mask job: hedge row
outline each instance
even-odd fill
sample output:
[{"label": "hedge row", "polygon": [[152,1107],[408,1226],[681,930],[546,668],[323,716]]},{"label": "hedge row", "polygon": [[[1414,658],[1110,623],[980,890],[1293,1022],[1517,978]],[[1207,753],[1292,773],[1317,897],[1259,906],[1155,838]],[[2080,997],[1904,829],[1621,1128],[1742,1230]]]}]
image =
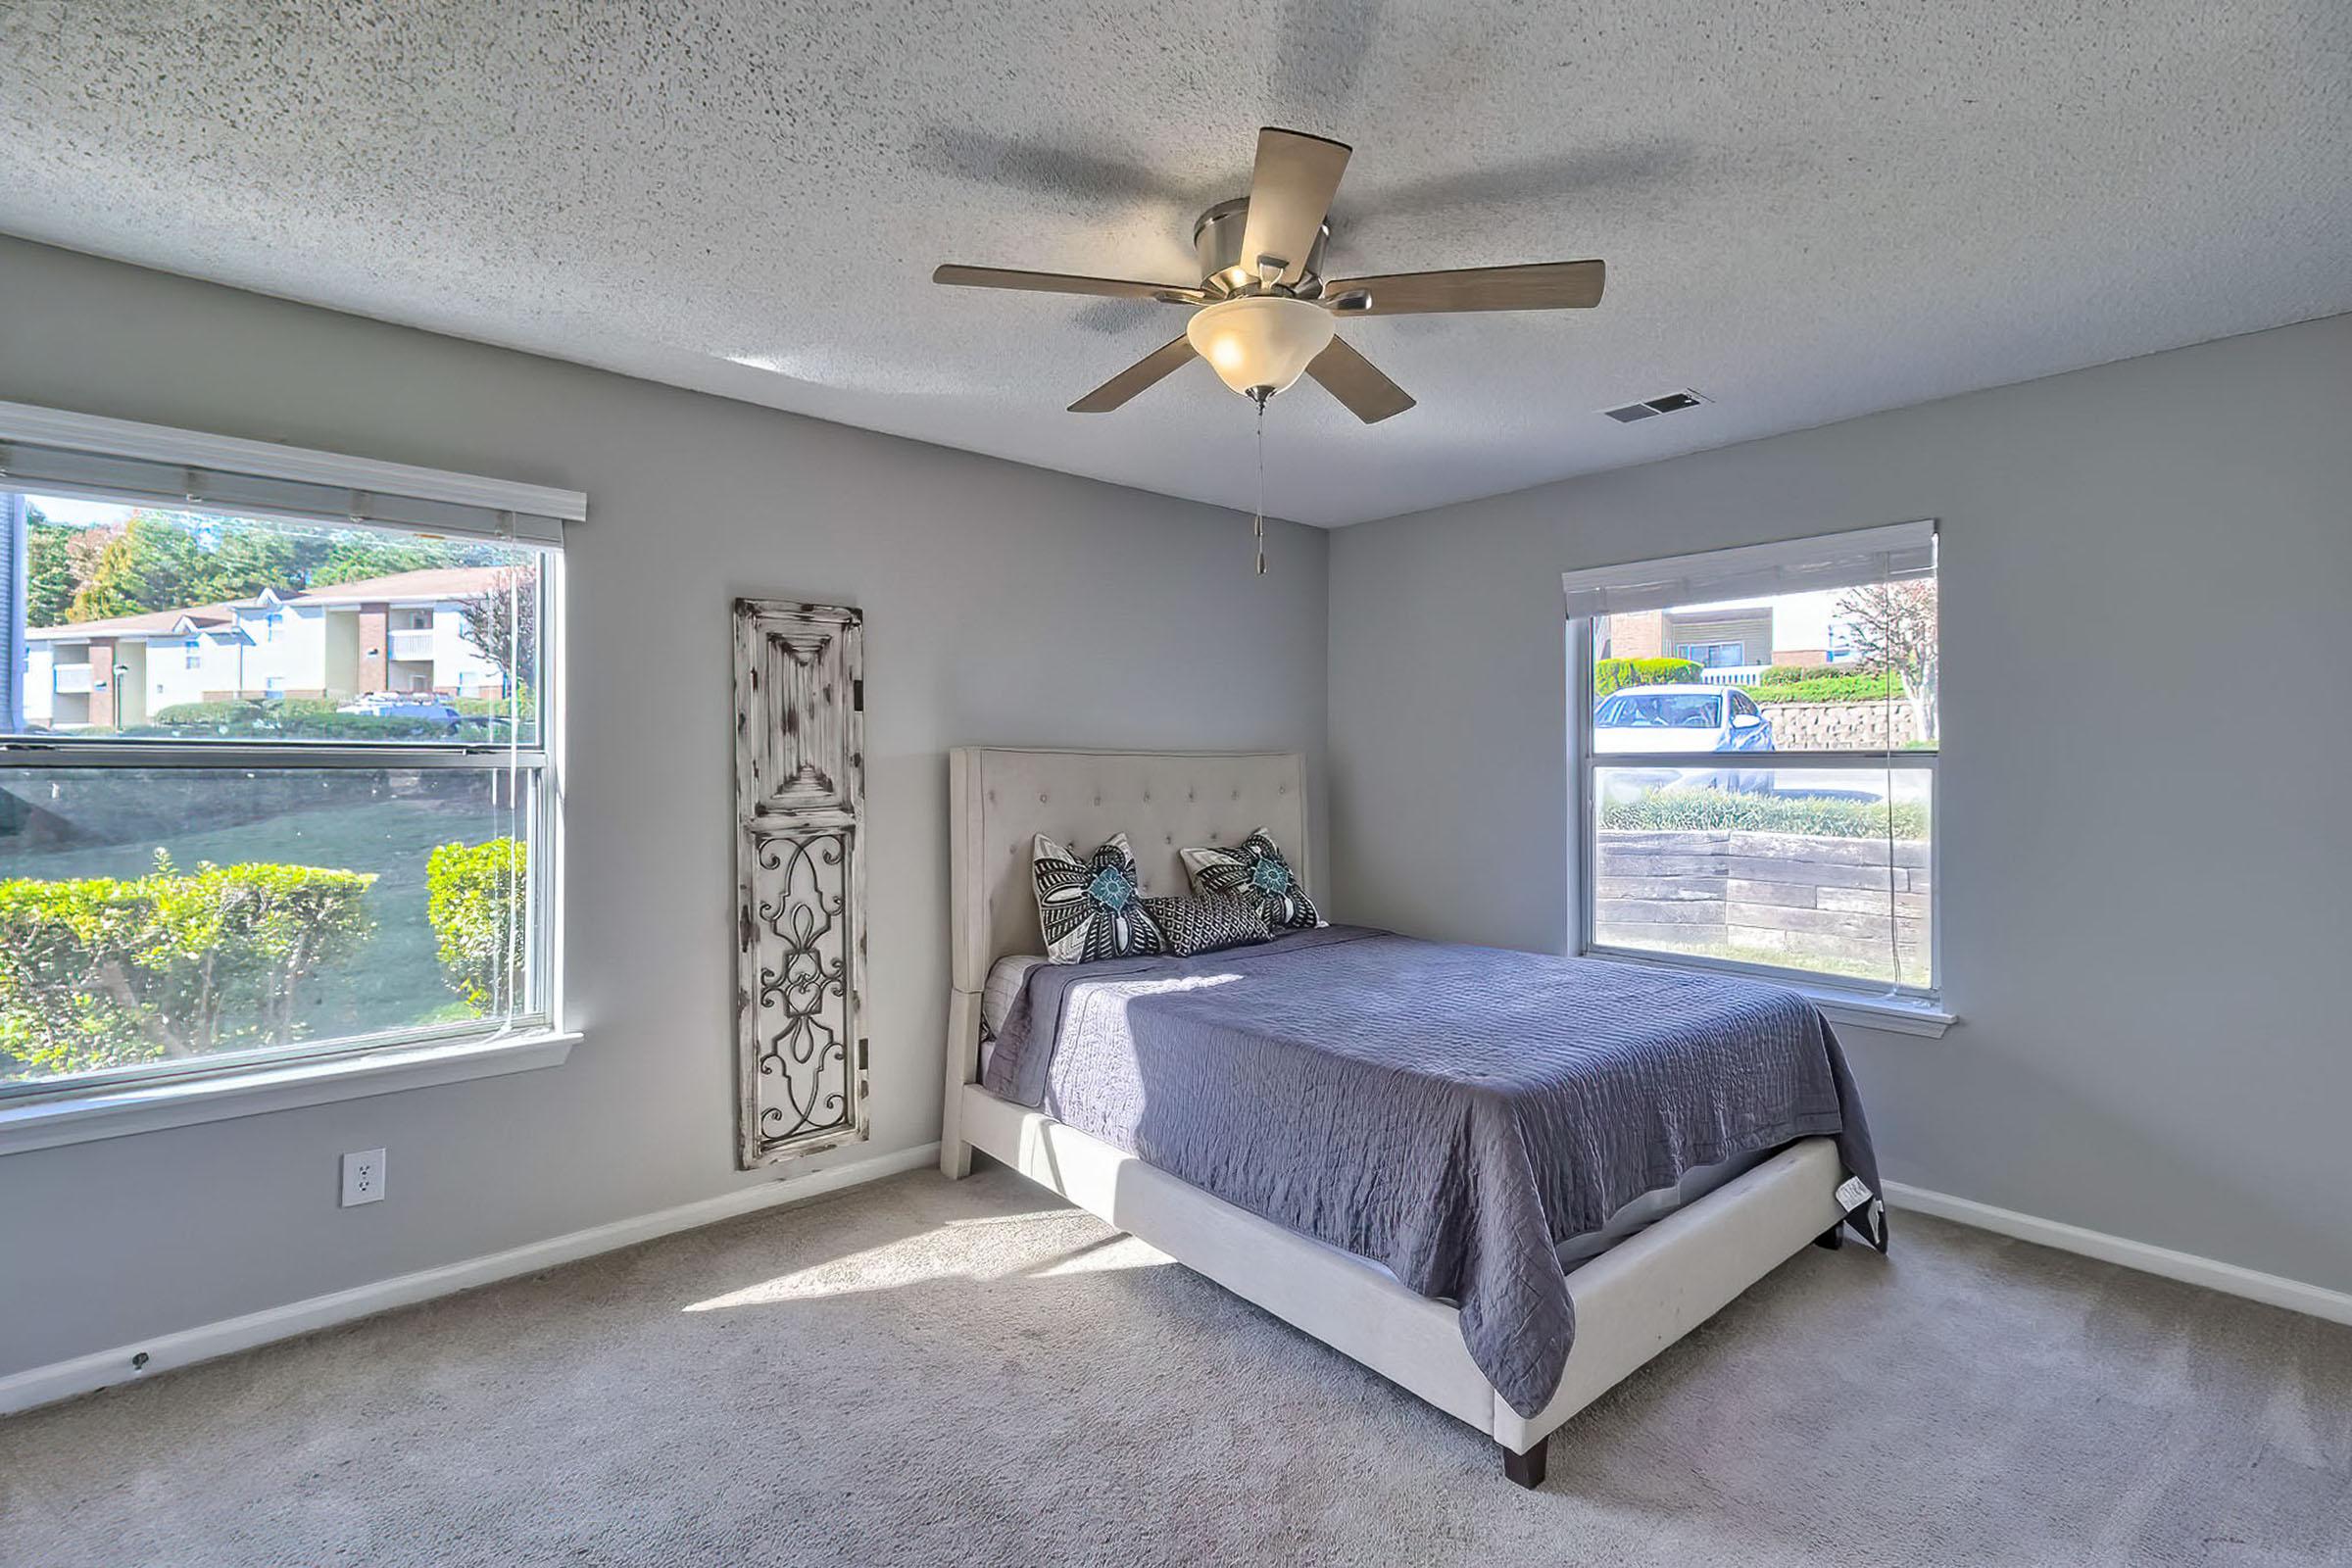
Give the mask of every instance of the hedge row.
[{"label": "hedge row", "polygon": [[374,874],[275,864],[202,865],[184,874],[161,852],[154,871],[143,878],[0,881],[0,1050],[37,1072],[62,1074],[289,1041],[295,990],[317,970],[352,956],[370,930],[362,902]]},{"label": "hedge row", "polygon": [[[303,698],[236,700],[172,705],[156,712],[148,725],[124,729],[123,734],[134,737],[351,740],[436,740],[453,738],[451,725],[422,717],[339,712],[336,701]],[[480,699],[457,699],[452,705],[462,714],[454,738],[472,741],[504,740],[510,727],[503,704]]]},{"label": "hedge row", "polygon": [[1874,702],[1900,700],[1903,696],[1900,678],[1890,672],[1826,673],[1819,667],[1774,666],[1740,684],[1758,704]]},{"label": "hedge row", "polygon": [[[160,851],[153,873],[138,878],[0,879],[0,1064],[13,1057],[26,1071],[45,1075],[83,1072],[292,1041],[296,997],[306,980],[356,956],[373,928],[364,905],[375,873],[268,863],[203,864],[184,874]],[[521,912],[526,856],[521,844],[510,837],[478,845],[448,844],[433,850],[428,861],[428,912],[445,980],[479,1014],[504,1006],[523,982],[521,945],[510,939]]]},{"label": "hedge row", "polygon": [[1696,681],[1703,666],[1690,660],[1655,658],[1638,659],[1603,659],[1595,661],[1593,667],[1593,695],[1595,699],[1606,696],[1624,686],[1686,683]]},{"label": "hedge row", "polygon": [[1929,820],[1926,805],[1915,802],[1890,803],[1819,797],[1783,797],[1737,793],[1715,789],[1679,787],[1658,790],[1631,800],[1611,800],[1603,802],[1599,826],[1606,831],[1753,831],[1848,838],[1885,838],[1889,832],[1889,813],[1894,838],[1919,841],[1928,838]]}]

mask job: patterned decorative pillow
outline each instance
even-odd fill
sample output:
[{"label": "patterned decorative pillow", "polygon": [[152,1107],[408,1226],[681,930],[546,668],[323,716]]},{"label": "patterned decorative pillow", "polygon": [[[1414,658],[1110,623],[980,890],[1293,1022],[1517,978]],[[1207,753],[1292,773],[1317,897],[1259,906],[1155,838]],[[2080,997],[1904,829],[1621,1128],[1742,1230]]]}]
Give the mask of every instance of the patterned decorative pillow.
[{"label": "patterned decorative pillow", "polygon": [[1147,899],[1145,906],[1161,931],[1171,956],[1189,956],[1269,940],[1271,933],[1263,908],[1235,899],[1172,896]]},{"label": "patterned decorative pillow", "polygon": [[1033,845],[1033,876],[1042,931],[1051,962],[1071,963],[1112,957],[1157,955],[1165,951],[1165,940],[1146,905],[1135,858],[1125,834],[1114,835],[1084,861],[1042,833]]},{"label": "patterned decorative pillow", "polygon": [[1183,848],[1180,853],[1196,894],[1205,897],[1227,897],[1262,909],[1271,929],[1312,929],[1326,924],[1270,837],[1261,828],[1252,832],[1239,847]]}]

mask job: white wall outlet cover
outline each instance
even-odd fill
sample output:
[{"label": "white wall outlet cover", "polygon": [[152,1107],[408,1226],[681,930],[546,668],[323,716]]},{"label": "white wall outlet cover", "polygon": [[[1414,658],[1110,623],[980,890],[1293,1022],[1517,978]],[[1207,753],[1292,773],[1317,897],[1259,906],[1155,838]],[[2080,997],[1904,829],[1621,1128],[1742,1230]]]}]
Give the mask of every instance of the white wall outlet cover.
[{"label": "white wall outlet cover", "polygon": [[341,1207],[380,1201],[385,1195],[386,1152],[383,1149],[347,1152],[341,1156]]}]

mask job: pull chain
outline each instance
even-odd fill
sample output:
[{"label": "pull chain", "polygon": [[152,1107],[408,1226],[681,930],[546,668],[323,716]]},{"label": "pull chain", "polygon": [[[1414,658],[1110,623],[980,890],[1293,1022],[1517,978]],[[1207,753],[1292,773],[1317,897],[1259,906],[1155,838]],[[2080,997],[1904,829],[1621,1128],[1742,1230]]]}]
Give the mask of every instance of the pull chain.
[{"label": "pull chain", "polygon": [[1264,543],[1265,534],[1264,500],[1264,421],[1267,397],[1260,395],[1254,399],[1256,406],[1255,449],[1256,455],[1257,501],[1252,522],[1255,553],[1255,574],[1262,577],[1267,571]]}]

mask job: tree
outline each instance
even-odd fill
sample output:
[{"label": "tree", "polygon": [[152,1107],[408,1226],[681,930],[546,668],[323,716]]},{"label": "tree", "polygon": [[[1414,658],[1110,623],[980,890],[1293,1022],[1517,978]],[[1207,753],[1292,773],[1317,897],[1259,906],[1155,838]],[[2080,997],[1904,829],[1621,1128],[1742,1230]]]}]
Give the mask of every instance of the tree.
[{"label": "tree", "polygon": [[1908,580],[1869,585],[1848,590],[1838,602],[1837,612],[1845,621],[1849,638],[1865,669],[1894,673],[1900,681],[1921,740],[1936,739],[1936,693],[1938,677],[1936,587],[1933,580]]},{"label": "tree", "polygon": [[310,576],[311,586],[321,587],[416,570],[446,567],[459,564],[457,553],[446,545],[432,541],[402,542],[356,534],[338,537],[327,550],[323,561]]},{"label": "tree", "polygon": [[213,603],[253,598],[267,588],[288,593],[301,590],[310,564],[304,555],[318,556],[321,550],[315,542],[278,528],[244,525],[227,528],[214,541],[197,578],[189,584],[193,603]]},{"label": "tree", "polygon": [[69,550],[82,580],[73,599],[68,619],[78,622],[182,608],[206,602],[200,591],[210,582],[208,554],[190,532],[155,513],[136,513],[119,527],[87,529]]},{"label": "tree", "polygon": [[35,627],[55,626],[66,621],[79,581],[72,560],[72,544],[78,531],[66,525],[48,522],[37,509],[27,509],[27,596],[25,610],[25,625]]},{"label": "tree", "polygon": [[534,566],[511,566],[500,571],[490,589],[459,599],[462,635],[503,671],[509,695],[519,692],[531,680],[536,668],[538,593],[538,577]]}]

